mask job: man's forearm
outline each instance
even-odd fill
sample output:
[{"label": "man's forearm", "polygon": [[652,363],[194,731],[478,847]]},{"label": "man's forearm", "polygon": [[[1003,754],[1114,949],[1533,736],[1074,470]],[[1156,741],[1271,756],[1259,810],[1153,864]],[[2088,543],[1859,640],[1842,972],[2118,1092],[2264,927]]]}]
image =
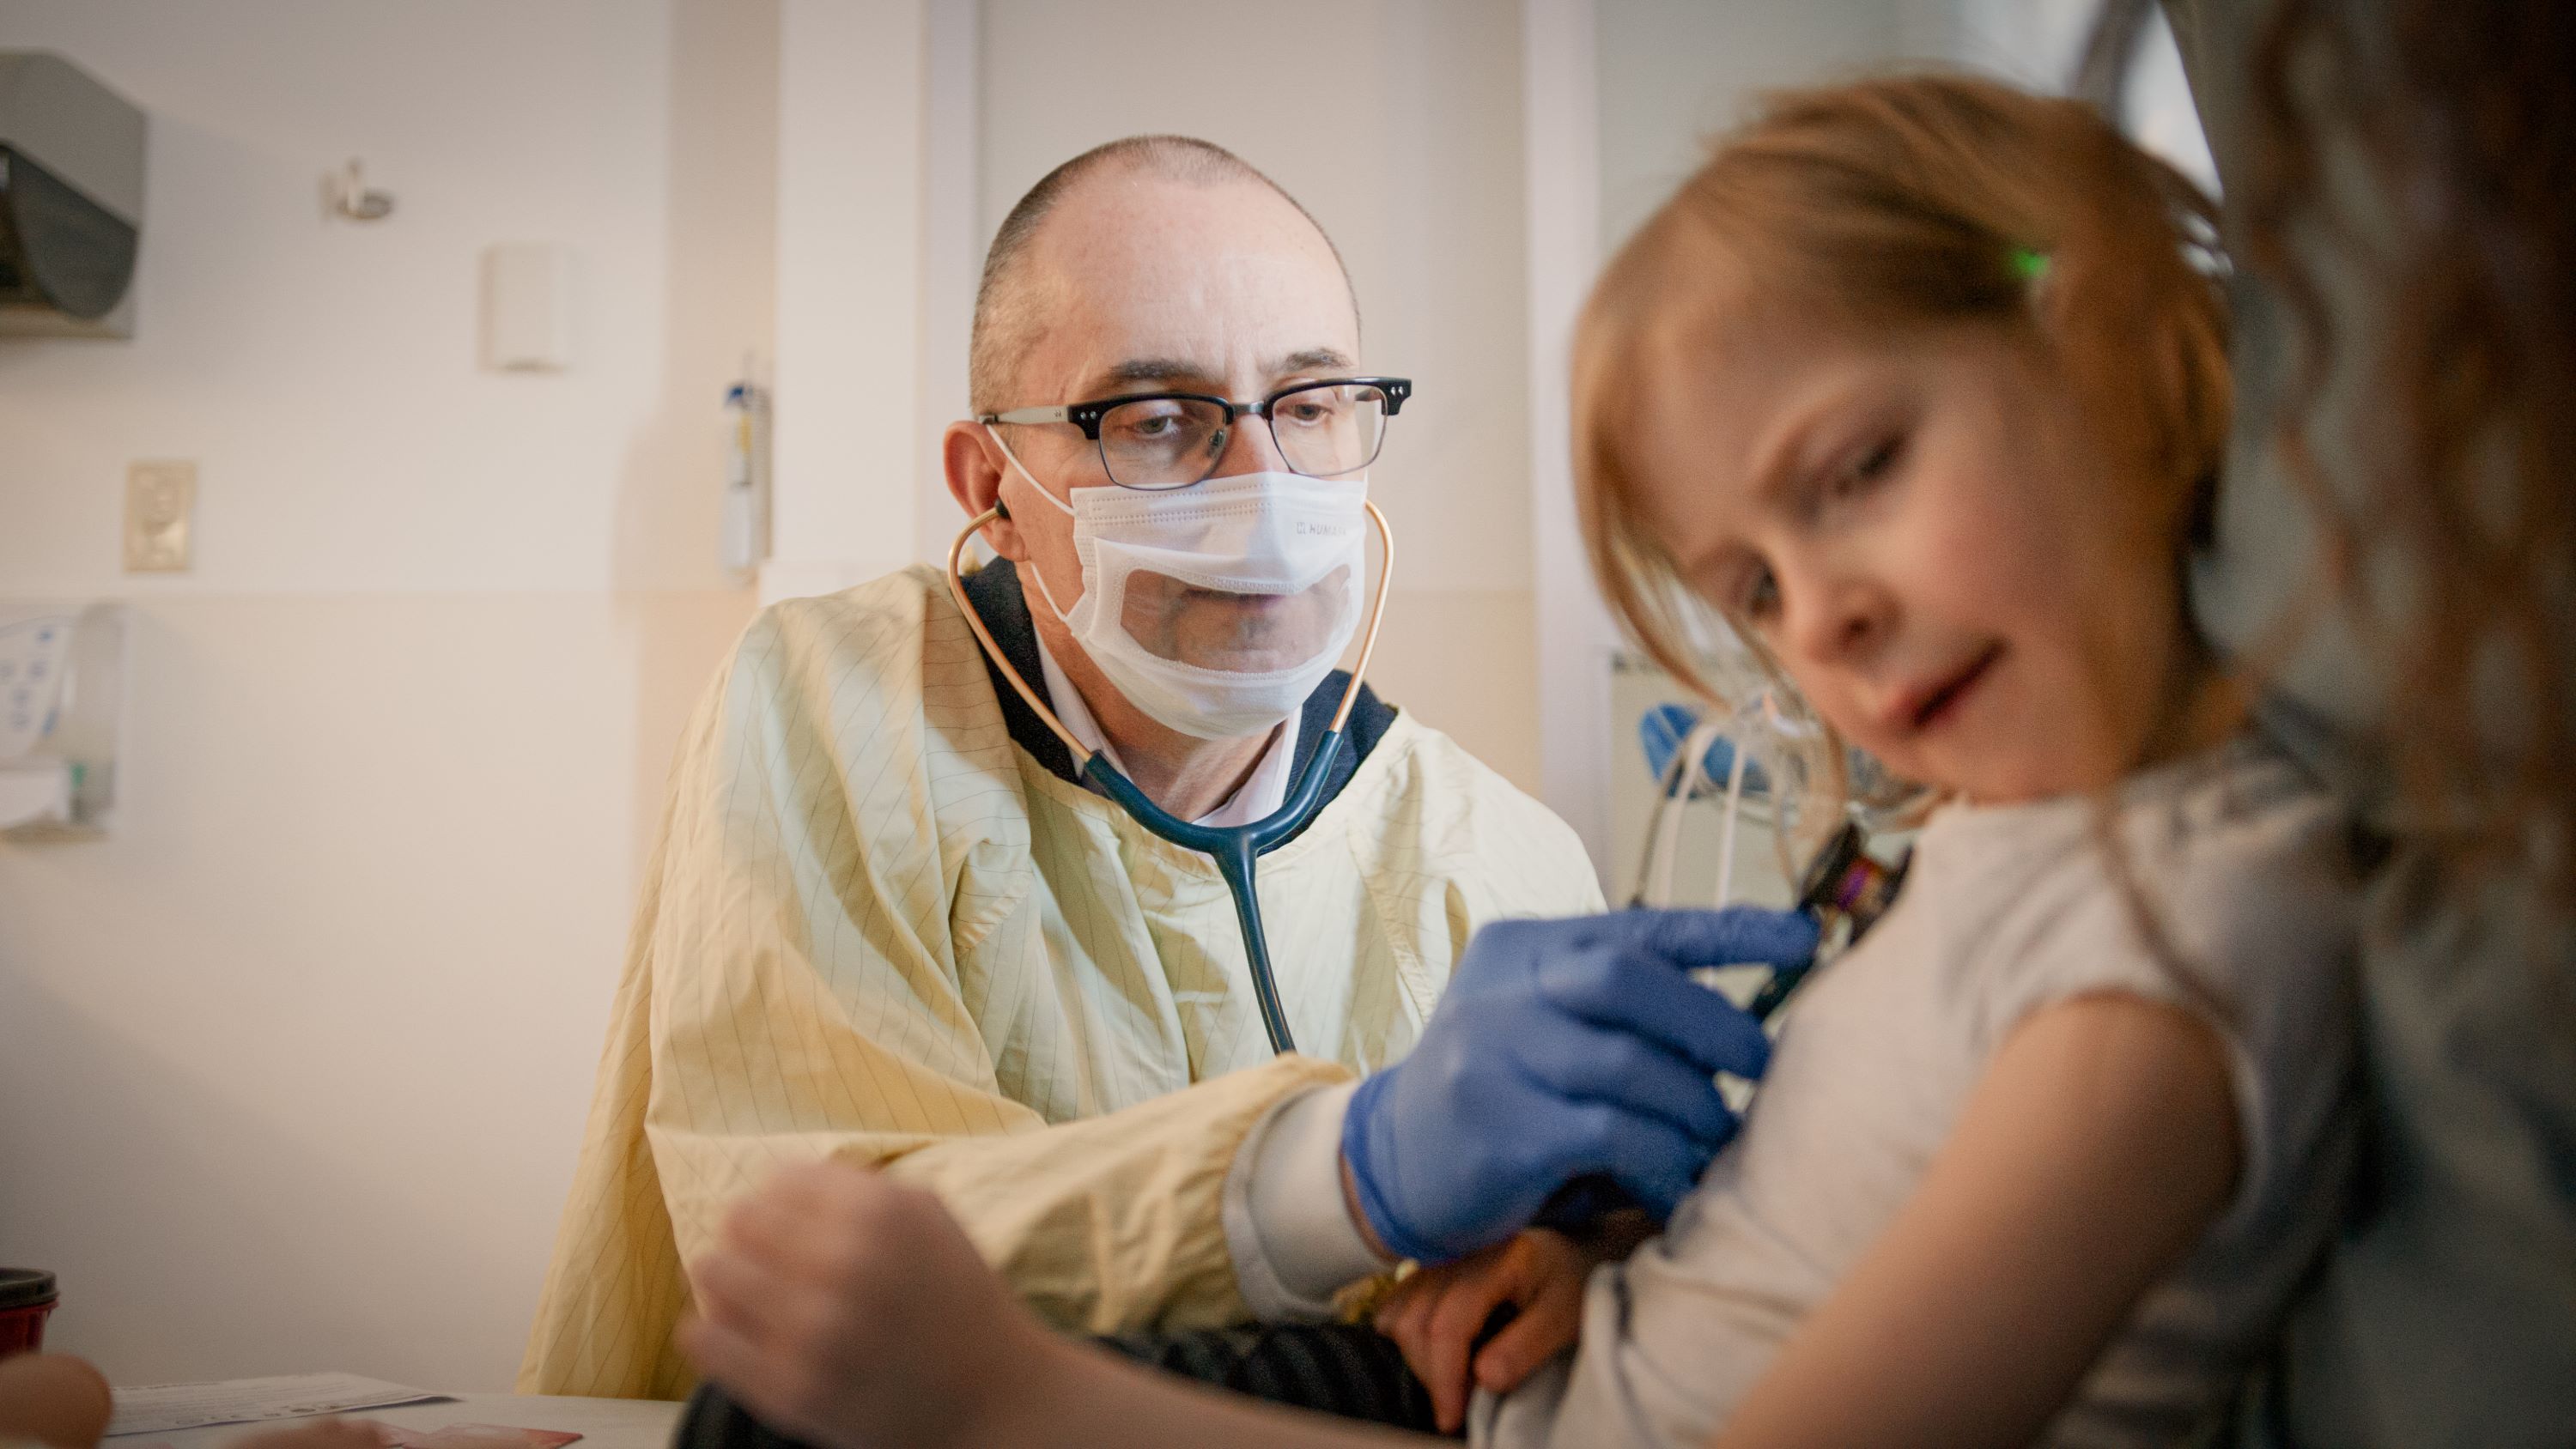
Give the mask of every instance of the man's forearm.
[{"label": "man's forearm", "polygon": [[1275,1104],[1298,1091],[1347,1081],[1348,1072],[1337,1065],[1291,1055],[1101,1117],[1000,1136],[942,1139],[882,1161],[888,1176],[935,1191],[988,1260],[1041,1316],[1062,1329],[1097,1333],[1234,1323],[1248,1316],[1223,1220],[1226,1184],[1244,1141]]}]

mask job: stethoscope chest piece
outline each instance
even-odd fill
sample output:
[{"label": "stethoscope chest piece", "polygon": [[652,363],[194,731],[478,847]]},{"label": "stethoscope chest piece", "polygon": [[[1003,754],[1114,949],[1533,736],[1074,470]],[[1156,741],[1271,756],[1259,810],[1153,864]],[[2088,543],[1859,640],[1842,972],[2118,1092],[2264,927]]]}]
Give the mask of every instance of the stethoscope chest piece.
[{"label": "stethoscope chest piece", "polygon": [[1754,997],[1747,1010],[1758,1019],[1769,1020],[1819,965],[1855,945],[1895,902],[1911,862],[1910,851],[1891,867],[1867,853],[1867,836],[1857,824],[1846,821],[1811,860],[1800,881],[1797,907],[1816,921],[1820,933],[1816,955],[1803,965],[1779,969]]}]

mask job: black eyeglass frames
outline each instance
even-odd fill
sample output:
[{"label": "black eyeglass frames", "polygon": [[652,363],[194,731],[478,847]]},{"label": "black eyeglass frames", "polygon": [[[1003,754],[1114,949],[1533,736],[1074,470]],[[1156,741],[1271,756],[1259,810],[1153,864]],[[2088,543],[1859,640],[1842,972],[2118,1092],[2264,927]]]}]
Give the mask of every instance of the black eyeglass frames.
[{"label": "black eyeglass frames", "polygon": [[1072,423],[1097,447],[1111,482],[1134,489],[1165,490],[1193,485],[1211,476],[1225,450],[1239,417],[1258,417],[1269,427],[1282,460],[1297,474],[1322,478],[1342,476],[1369,466],[1382,447],[1388,419],[1398,413],[1413,389],[1409,378],[1351,377],[1299,383],[1250,402],[1178,391],[1131,394],[1086,402],[1016,409],[979,418],[981,422],[1015,424]]}]

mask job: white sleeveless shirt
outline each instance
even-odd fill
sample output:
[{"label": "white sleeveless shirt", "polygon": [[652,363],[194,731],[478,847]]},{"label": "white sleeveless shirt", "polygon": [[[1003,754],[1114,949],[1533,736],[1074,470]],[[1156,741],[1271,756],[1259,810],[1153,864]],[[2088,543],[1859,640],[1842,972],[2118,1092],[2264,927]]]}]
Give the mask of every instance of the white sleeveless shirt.
[{"label": "white sleeveless shirt", "polygon": [[2196,1012],[2218,1032],[2229,1054],[2244,1157],[2236,1197],[2183,1264],[2150,1291],[2042,1440],[2062,1446],[2168,1445],[2226,1399],[2330,1229],[2353,1162],[2351,957],[2354,907],[2339,816],[2287,758],[2251,738],[2133,778],[2118,805],[2132,871],[2183,960],[2179,971],[2142,942],[2096,838],[2098,803],[2088,797],[1938,812],[1923,831],[1901,899],[1861,944],[1822,971],[1785,1013],[1775,1056],[1741,1133],[1659,1238],[1588,1284],[1581,1346],[1503,1400],[1481,1395],[1472,1427],[1480,1445],[1702,1445],[1721,1428],[1782,1344],[1879,1236],[1911,1195],[2000,1044],[2034,1011],[2090,992],[2120,992]]}]

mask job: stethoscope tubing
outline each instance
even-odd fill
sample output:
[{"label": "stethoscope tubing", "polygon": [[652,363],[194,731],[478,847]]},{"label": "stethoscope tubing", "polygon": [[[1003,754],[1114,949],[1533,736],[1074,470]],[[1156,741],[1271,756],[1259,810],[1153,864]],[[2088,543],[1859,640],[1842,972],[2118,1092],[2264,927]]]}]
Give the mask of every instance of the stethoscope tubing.
[{"label": "stethoscope tubing", "polygon": [[1240,826],[1208,826],[1180,820],[1156,804],[1103,754],[1080,742],[1006,656],[974,608],[963,586],[962,563],[967,544],[986,526],[1008,515],[999,503],[972,519],[953,541],[946,560],[946,581],[953,600],[988,658],[1023,701],[1068,749],[1078,774],[1120,806],[1147,831],[1171,843],[1209,855],[1234,902],[1259,1010],[1273,1051],[1285,1056],[1296,1048],[1276,986],[1256,889],[1256,860],[1290,838],[1316,815],[1373,653],[1386,605],[1394,552],[1391,525],[1373,502],[1363,502],[1381,542],[1382,558],[1360,651],[1336,712],[1282,805],[1263,819]]}]

